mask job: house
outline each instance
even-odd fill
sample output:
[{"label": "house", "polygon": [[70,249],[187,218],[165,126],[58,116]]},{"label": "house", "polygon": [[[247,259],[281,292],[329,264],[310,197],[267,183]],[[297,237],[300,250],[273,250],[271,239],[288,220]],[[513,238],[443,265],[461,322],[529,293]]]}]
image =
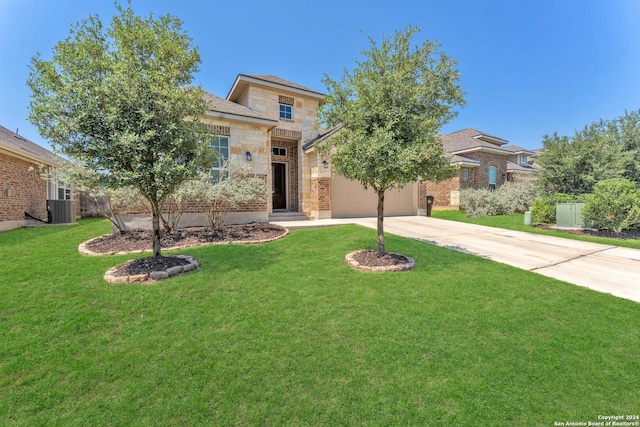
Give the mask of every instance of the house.
[{"label": "house", "polygon": [[[242,206],[227,214],[225,223],[264,222],[281,218],[315,219],[377,216],[377,197],[373,190],[364,190],[359,182],[352,181],[333,172],[330,158],[322,158],[314,147],[340,130],[338,126],[327,130],[317,127],[317,111],[324,101],[324,93],[272,75],[239,74],[225,98],[208,93],[204,95],[210,107],[202,119],[212,132],[210,144],[217,151],[219,158],[212,167],[212,175],[227,160],[251,164],[255,175],[264,179],[270,191],[265,200]],[[458,176],[444,183],[436,184],[410,183],[402,189],[389,191],[385,194],[385,215],[417,215],[426,213],[427,194],[436,195],[436,206],[457,206],[460,188],[498,187],[506,181],[530,172],[521,159],[533,153],[518,147],[505,146],[508,141],[471,129],[440,136],[447,155],[451,157],[451,163],[459,167]],[[180,226],[209,224],[205,215],[196,205],[190,205],[190,211],[182,215]],[[149,227],[149,218],[147,213],[131,211],[121,217],[126,227]]]},{"label": "house", "polygon": [[[241,206],[225,216],[225,223],[265,222],[281,218],[317,219],[376,215],[377,195],[370,189],[366,192],[360,184],[333,174],[330,159],[323,158],[314,150],[314,142],[329,136],[338,129],[323,130],[316,125],[318,107],[324,102],[324,93],[272,75],[239,74],[225,98],[208,93],[204,95],[210,107],[202,119],[212,132],[210,144],[217,151],[219,158],[212,167],[212,175],[227,160],[251,164],[255,175],[264,178],[270,191],[266,199],[250,205]],[[414,215],[418,213],[418,184],[410,184],[402,190],[387,192],[385,210],[386,215]],[[208,225],[207,217],[193,204],[188,212],[183,214],[179,226]],[[149,227],[148,213],[129,211],[121,217],[126,228]]]},{"label": "house", "polygon": [[[53,153],[35,143],[0,125],[0,232],[27,225],[26,214],[45,220],[48,218],[48,207],[53,204],[46,201],[59,200],[72,200],[74,195],[71,187],[59,182],[50,182],[41,178],[39,172],[41,165],[54,173],[59,160]],[[72,206],[74,214],[76,208]]]},{"label": "house", "polygon": [[460,190],[471,188],[478,189],[482,188],[495,189],[508,182],[523,179],[530,179],[534,177],[534,170],[531,159],[535,156],[535,153],[517,146],[509,145],[507,140],[471,128],[467,128],[453,133],[438,135],[442,142],[445,154],[451,160],[451,164],[458,167],[457,175],[446,181],[439,183],[426,183],[425,193],[434,197],[433,206],[444,208],[456,208],[459,204]]}]

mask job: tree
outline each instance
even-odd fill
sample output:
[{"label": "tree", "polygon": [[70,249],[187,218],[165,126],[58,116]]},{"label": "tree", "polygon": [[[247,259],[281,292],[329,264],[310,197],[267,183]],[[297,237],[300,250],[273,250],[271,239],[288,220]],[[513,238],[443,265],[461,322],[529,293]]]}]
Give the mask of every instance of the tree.
[{"label": "tree", "polygon": [[44,60],[39,53],[32,60],[28,84],[32,91],[29,120],[38,127],[41,135],[51,141],[54,148],[98,174],[98,181],[108,188],[133,187],[150,203],[152,215],[154,256],[160,256],[160,219],[163,202],[182,183],[205,167],[209,156],[202,155],[202,150],[206,150],[206,135],[199,119],[207,109],[201,88],[189,87],[201,58],[191,39],[181,29],[182,21],[169,15],[156,19],[151,15],[145,19],[135,15],[130,5],[126,9],[116,3],[119,15],[114,16],[109,27],[105,28],[97,15],[71,25],[70,36],[54,46],[52,60]]},{"label": "tree", "polygon": [[543,150],[537,161],[541,167],[538,177],[538,184],[544,194],[587,194],[592,192],[595,184],[603,180],[626,177],[634,180],[638,178],[638,166],[640,158],[640,122],[637,114],[632,113],[610,121],[602,120],[595,122],[576,132],[573,137],[561,136],[556,133],[543,137]]},{"label": "tree", "polygon": [[331,127],[342,122],[342,130],[317,150],[330,157],[336,172],[361,183],[365,189],[372,188],[378,197],[377,217],[378,250],[379,256],[385,253],[383,222],[384,216],[384,198],[386,190],[403,188],[406,184],[420,180],[440,181],[451,177],[453,171],[443,153],[442,145],[437,136],[439,129],[458,114],[454,107],[464,105],[464,92],[458,84],[459,74],[455,68],[456,62],[438,50],[440,46],[434,41],[426,41],[420,46],[412,46],[412,36],[420,30],[415,27],[407,27],[404,32],[395,31],[394,35],[383,39],[379,46],[370,36],[371,49],[360,51],[365,59],[356,62],[356,67],[350,72],[345,69],[341,81],[335,81],[326,74],[324,80],[328,93],[319,112],[319,121]]}]

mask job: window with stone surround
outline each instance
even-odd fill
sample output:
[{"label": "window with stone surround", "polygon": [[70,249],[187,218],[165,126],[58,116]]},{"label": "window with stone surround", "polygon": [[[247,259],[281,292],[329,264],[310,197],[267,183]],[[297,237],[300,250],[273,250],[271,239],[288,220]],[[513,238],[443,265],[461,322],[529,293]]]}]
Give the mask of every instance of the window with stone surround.
[{"label": "window with stone surround", "polygon": [[279,118],[286,120],[294,120],[293,113],[293,107],[295,99],[289,96],[279,95]]},{"label": "window with stone surround", "polygon": [[229,160],[229,137],[222,135],[214,135],[209,143],[209,147],[214,149],[216,151],[217,155],[213,163],[211,170],[211,182],[215,183],[225,178],[220,176],[220,170],[224,163]]},{"label": "window with stone surround", "polygon": [[281,119],[288,120],[293,120],[293,106],[291,105],[284,104],[280,103],[279,106],[279,116]]}]

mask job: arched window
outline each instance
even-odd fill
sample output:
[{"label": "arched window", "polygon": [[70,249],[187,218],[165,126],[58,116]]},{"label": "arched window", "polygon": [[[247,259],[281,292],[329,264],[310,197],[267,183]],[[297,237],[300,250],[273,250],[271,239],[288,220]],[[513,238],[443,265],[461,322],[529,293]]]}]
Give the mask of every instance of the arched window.
[{"label": "arched window", "polygon": [[497,171],[496,167],[492,166],[491,165],[488,169],[489,184],[489,188],[491,189],[495,189],[496,187],[497,175]]}]

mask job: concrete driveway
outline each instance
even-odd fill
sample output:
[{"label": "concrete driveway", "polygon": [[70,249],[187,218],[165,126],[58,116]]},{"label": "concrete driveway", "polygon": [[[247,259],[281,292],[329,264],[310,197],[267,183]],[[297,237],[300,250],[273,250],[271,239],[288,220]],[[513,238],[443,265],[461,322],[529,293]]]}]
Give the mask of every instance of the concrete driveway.
[{"label": "concrete driveway", "polygon": [[[384,227],[387,232],[475,255],[551,277],[601,292],[640,302],[640,250],[625,248],[561,238],[437,219],[431,217],[413,216],[411,217],[386,217]],[[357,224],[376,229],[376,218],[354,218],[311,221],[281,222],[281,225],[289,228],[312,227],[343,224]]]},{"label": "concrete driveway", "polygon": [[[593,243],[542,235],[437,219],[430,217],[387,217],[385,221],[385,232],[387,232],[480,256],[574,284],[635,301],[640,303],[640,250]],[[357,224],[376,229],[376,218],[360,218],[353,221]]]}]

